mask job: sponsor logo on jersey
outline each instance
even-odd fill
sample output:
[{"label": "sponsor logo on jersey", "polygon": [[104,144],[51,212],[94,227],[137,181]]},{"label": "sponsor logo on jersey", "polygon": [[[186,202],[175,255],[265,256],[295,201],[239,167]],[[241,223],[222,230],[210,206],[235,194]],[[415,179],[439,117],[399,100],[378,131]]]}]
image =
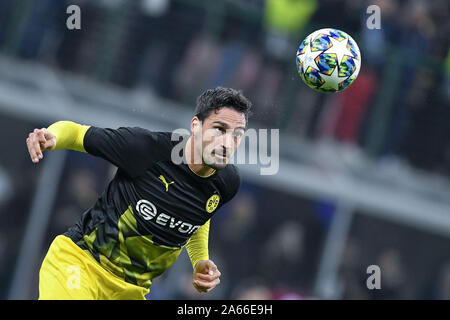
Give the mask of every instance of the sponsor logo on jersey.
[{"label": "sponsor logo on jersey", "polygon": [[142,199],[137,202],[136,206],[136,210],[144,220],[148,221],[153,220],[156,224],[172,229],[176,230],[180,233],[185,234],[191,234],[198,230],[202,226],[198,225],[193,225],[187,222],[180,220],[169,215],[165,213],[158,213],[156,206],[149,201]]}]

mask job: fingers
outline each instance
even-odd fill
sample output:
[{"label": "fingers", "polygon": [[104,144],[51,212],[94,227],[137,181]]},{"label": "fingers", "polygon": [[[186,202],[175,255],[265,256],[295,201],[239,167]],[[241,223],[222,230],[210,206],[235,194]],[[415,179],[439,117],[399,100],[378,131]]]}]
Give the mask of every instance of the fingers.
[{"label": "fingers", "polygon": [[216,265],[215,265],[213,261],[209,260],[207,260],[206,263],[205,267],[207,272],[210,274],[212,273],[210,272],[214,273],[219,270],[218,269]]},{"label": "fingers", "polygon": [[[39,158],[37,152],[37,148],[36,143],[33,136],[30,134],[26,141],[29,154],[33,163],[37,163],[39,162]],[[40,150],[40,147],[39,148]]]},{"label": "fingers", "polygon": [[198,280],[194,280],[194,283],[198,285],[200,287],[207,289],[211,289],[218,285],[220,283],[220,279],[218,278],[212,281],[205,281],[197,279]]},{"label": "fingers", "polygon": [[209,260],[207,262],[207,266],[209,269],[215,271],[213,270],[217,270],[217,267],[213,261]]},{"label": "fingers", "polygon": [[29,154],[33,163],[38,163],[40,159],[44,158],[43,157],[42,150],[47,140],[46,139],[42,130],[36,129],[31,133],[30,133],[26,141]]},{"label": "fingers", "polygon": [[194,269],[194,276],[193,285],[195,289],[199,292],[207,292],[211,290],[217,286],[220,282],[220,278],[221,274],[214,262],[210,260],[200,260],[196,265]]},{"label": "fingers", "polygon": [[198,278],[200,280],[208,281],[212,281],[220,277],[221,275],[221,274],[218,270],[215,272],[214,272],[211,270],[209,271],[213,274],[210,274],[196,273],[196,278]]},{"label": "fingers", "polygon": [[192,282],[192,283],[194,287],[198,292],[203,293],[201,292],[206,292],[206,289],[201,287],[197,284],[195,280]]},{"label": "fingers", "polygon": [[221,274],[216,265],[212,262],[207,265],[207,268],[203,271],[208,273],[197,272],[194,274],[194,278],[193,285],[198,292],[208,292],[217,286],[220,282],[220,278]]},{"label": "fingers", "polygon": [[213,289],[219,284],[220,284],[220,280],[218,277],[216,280],[210,281],[194,280],[193,283],[194,287],[200,292],[208,292]]},{"label": "fingers", "polygon": [[46,128],[43,128],[41,129],[43,133],[46,140],[50,140],[54,138],[54,135],[47,130]]}]

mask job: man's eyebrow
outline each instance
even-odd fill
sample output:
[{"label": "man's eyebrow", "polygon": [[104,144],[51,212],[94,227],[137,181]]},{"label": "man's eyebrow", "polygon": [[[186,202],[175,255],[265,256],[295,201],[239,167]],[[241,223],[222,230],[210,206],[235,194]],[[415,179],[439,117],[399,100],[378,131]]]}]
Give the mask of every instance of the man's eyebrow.
[{"label": "man's eyebrow", "polygon": [[217,120],[212,123],[216,123],[228,128],[229,127],[227,123]]},{"label": "man's eyebrow", "polygon": [[[227,123],[217,120],[213,122],[213,124],[216,123],[221,125],[227,128],[229,128],[229,125]],[[239,126],[241,127],[236,127],[234,130],[240,129],[244,131],[245,131],[245,127],[243,127]]]}]

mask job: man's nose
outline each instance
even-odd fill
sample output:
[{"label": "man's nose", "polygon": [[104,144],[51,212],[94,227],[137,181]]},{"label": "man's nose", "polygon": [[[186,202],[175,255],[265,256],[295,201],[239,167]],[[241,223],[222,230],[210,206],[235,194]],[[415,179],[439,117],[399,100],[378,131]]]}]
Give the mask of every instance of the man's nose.
[{"label": "man's nose", "polygon": [[222,142],[222,146],[226,152],[227,151],[232,150],[234,146],[234,142],[233,135],[231,133],[227,133],[229,134],[226,134],[223,141]]}]

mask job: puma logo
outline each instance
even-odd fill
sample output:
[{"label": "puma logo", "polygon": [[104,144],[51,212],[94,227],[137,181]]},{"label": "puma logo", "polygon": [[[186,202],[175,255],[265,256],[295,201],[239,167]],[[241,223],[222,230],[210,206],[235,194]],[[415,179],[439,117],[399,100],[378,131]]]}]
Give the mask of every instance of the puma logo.
[{"label": "puma logo", "polygon": [[168,192],[168,189],[169,185],[174,183],[176,181],[172,181],[168,183],[163,175],[161,175],[160,174],[159,179],[165,184],[166,192]]}]

